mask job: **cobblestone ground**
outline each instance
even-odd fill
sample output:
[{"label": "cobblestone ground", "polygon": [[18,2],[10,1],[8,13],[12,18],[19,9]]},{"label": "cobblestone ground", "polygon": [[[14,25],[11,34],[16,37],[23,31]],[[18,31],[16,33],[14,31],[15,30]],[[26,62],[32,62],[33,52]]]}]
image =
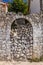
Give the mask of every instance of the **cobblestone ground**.
[{"label": "cobblestone ground", "polygon": [[17,62],[13,62],[5,61],[0,61],[0,65],[43,65],[43,62],[19,62],[21,61]]}]

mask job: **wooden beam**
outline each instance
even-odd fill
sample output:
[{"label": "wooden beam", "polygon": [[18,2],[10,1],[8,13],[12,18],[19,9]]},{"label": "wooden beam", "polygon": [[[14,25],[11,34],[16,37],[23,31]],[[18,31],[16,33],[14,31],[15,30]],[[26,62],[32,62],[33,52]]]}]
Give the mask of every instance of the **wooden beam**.
[{"label": "wooden beam", "polygon": [[40,10],[42,10],[42,0],[40,0]]},{"label": "wooden beam", "polygon": [[30,13],[30,0],[28,0],[28,13]]}]

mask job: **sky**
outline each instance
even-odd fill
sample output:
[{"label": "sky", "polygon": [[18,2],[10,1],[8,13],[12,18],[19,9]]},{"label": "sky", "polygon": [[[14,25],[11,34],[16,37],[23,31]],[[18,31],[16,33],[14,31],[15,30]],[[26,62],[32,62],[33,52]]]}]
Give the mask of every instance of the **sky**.
[{"label": "sky", "polygon": [[[12,2],[14,0],[1,0],[4,2]],[[25,2],[28,0],[23,0]]]},{"label": "sky", "polygon": [[12,0],[1,0],[4,2],[12,2]]},{"label": "sky", "polygon": [[27,2],[27,0],[22,0],[25,2]]}]

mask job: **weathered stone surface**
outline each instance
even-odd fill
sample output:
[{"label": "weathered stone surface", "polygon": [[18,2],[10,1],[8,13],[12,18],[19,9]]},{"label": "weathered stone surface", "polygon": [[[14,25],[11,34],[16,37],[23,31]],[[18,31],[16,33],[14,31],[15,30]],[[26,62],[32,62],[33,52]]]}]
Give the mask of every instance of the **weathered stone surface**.
[{"label": "weathered stone surface", "polygon": [[[19,60],[26,60],[30,58],[35,58],[33,57],[37,58],[35,57],[40,58],[41,55],[43,55],[43,14],[41,15],[36,14],[32,14],[25,16],[21,14],[22,15],[11,13],[4,14],[6,13],[3,14],[2,12],[0,15],[0,60],[12,60],[10,59]],[[16,25],[17,29],[15,29],[14,35],[12,31],[11,33],[12,29],[11,31],[11,26],[14,21],[16,21],[14,22],[18,25],[17,26]],[[17,19],[19,19],[24,23],[18,23]],[[24,18],[27,22],[28,20],[28,24],[25,25],[24,20]]]}]

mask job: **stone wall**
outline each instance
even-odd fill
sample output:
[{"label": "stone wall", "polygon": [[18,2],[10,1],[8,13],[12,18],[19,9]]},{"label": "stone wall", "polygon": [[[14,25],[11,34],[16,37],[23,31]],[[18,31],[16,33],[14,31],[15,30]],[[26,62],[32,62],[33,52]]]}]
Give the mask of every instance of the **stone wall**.
[{"label": "stone wall", "polygon": [[[40,13],[40,0],[35,1],[37,0],[31,0],[30,9],[32,14],[33,13]],[[35,4],[34,5],[34,3],[35,3]]]},{"label": "stone wall", "polygon": [[[32,53],[31,58],[37,58],[35,57],[40,58],[40,56],[42,52],[41,49],[42,51],[43,38],[43,34],[42,36],[43,32],[43,28],[42,30],[43,26],[42,22],[43,20],[42,21],[43,17],[42,19],[41,15],[36,14],[32,14],[25,16],[21,14],[8,13],[6,14],[1,13],[0,16],[0,60],[10,60],[14,58],[15,60],[13,53],[11,51],[13,48],[12,44],[13,46],[13,41],[12,43],[10,39],[11,27],[12,23],[17,19],[18,19],[22,18],[23,20],[23,18],[27,20],[32,26],[33,30],[33,40]],[[16,41],[16,40],[15,39],[15,41]],[[24,41],[24,43],[25,43],[25,42]],[[14,42],[14,44],[15,44],[15,43]],[[19,43],[18,44],[19,46]],[[11,46],[12,46],[12,47],[11,48]],[[14,48],[15,48],[15,47],[14,46]],[[31,47],[30,46],[30,48],[31,48]],[[20,49],[19,48],[19,50],[20,50]],[[28,49],[27,50],[28,52]],[[22,54],[22,53],[21,52],[21,54]],[[17,55],[18,55],[18,54],[17,53]],[[20,57],[21,57],[21,56],[20,55]],[[20,60],[20,59],[19,58],[19,60]]]}]

